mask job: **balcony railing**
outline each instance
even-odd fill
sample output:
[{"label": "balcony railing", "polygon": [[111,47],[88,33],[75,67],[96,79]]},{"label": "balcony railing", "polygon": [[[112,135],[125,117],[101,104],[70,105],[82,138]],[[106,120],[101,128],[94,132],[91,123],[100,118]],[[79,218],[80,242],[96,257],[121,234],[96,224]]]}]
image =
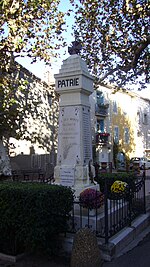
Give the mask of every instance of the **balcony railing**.
[{"label": "balcony railing", "polygon": [[98,115],[101,116],[108,116],[108,110],[109,104],[96,104],[95,107],[95,113],[98,117]]},{"label": "balcony railing", "polygon": [[110,134],[108,133],[97,133],[96,136],[96,144],[100,144],[104,145],[108,144]]}]

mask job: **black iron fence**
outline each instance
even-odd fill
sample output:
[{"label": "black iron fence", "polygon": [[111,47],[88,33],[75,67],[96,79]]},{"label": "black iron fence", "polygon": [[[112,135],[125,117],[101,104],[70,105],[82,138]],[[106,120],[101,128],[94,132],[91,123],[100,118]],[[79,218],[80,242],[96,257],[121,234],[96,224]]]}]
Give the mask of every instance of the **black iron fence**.
[{"label": "black iron fence", "polygon": [[110,182],[111,181],[107,182],[107,178],[105,183],[104,202],[102,206],[92,210],[88,208],[84,208],[82,202],[77,199],[74,201],[73,210],[71,214],[71,217],[69,221],[69,232],[75,233],[80,229],[86,227],[91,228],[96,233],[97,237],[104,238],[106,244],[110,238],[125,227],[127,226],[131,226],[132,222],[135,218],[141,214],[146,212],[145,203],[145,179],[144,174],[141,178],[140,175],[132,184],[132,186],[129,185],[128,191],[120,197],[113,196],[110,192]]},{"label": "black iron fence", "polygon": [[16,170],[12,171],[12,180],[15,181],[20,182],[24,181],[33,182],[40,182],[47,183],[49,184],[54,183],[54,173],[48,173],[45,171],[41,169],[26,169],[22,170]]}]

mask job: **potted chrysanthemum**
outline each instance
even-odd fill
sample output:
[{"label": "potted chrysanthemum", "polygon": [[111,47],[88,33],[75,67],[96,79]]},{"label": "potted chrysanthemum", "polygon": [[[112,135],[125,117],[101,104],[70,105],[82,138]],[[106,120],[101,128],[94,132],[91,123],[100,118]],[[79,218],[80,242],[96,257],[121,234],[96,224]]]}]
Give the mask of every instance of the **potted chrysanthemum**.
[{"label": "potted chrysanthemum", "polygon": [[91,188],[88,188],[86,189],[80,193],[80,195],[79,199],[81,207],[82,207],[90,211],[94,209],[94,210],[98,209],[103,206],[104,202],[104,194],[101,192],[95,189]]},{"label": "potted chrysanthemum", "polygon": [[111,189],[110,195],[111,193],[111,198],[116,199],[120,199],[126,196],[126,195],[128,191],[128,184],[125,182],[118,180],[116,180],[111,186],[111,187],[110,191]]}]

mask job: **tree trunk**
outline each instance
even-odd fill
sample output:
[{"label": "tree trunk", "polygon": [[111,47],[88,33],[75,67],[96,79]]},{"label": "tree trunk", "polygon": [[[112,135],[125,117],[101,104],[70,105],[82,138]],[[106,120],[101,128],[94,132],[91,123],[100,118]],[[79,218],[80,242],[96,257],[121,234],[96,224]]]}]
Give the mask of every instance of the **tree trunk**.
[{"label": "tree trunk", "polygon": [[10,160],[5,146],[4,145],[2,139],[0,139],[0,177],[10,177],[12,175],[11,168]]}]

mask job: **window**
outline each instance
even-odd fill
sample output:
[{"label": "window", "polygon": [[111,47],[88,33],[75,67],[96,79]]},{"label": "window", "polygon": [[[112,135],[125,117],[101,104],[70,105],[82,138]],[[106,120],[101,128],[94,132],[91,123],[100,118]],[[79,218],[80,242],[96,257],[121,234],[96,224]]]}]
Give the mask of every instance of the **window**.
[{"label": "window", "polygon": [[143,124],[148,124],[148,118],[146,113],[144,113],[143,116]]},{"label": "window", "polygon": [[97,91],[96,95],[97,99],[97,104],[103,105],[104,103],[104,96],[102,92],[98,91]]},{"label": "window", "polygon": [[104,132],[104,120],[102,119],[98,120],[97,121],[97,132]]},{"label": "window", "polygon": [[114,141],[116,144],[119,143],[119,130],[118,126],[114,126]]},{"label": "window", "polygon": [[129,128],[125,128],[124,131],[124,140],[126,144],[129,144]]},{"label": "window", "polygon": [[113,101],[113,112],[116,113],[117,113],[117,105],[116,101]]}]

